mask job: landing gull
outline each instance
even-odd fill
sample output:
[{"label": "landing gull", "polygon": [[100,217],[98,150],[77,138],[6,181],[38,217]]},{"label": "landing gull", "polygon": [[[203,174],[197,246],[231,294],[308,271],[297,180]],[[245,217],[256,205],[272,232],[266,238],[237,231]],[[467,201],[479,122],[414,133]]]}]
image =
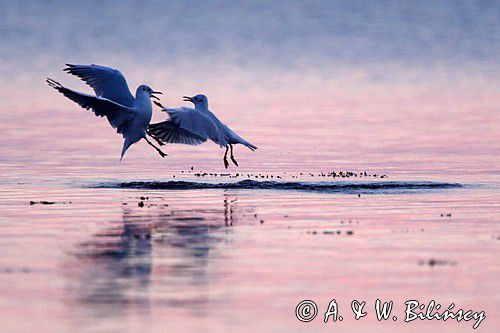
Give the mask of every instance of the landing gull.
[{"label": "landing gull", "polygon": [[97,65],[77,65],[67,64],[65,71],[80,78],[93,89],[96,95],[90,95],[74,91],[63,86],[58,82],[52,79],[47,78],[46,82],[53,88],[85,109],[91,109],[97,117],[106,117],[113,128],[116,128],[118,133],[122,134],[124,141],[120,159],[122,159],[127,149],[133,144],[143,139],[157,151],[163,157],[167,156],[146,137],[146,131],[151,120],[152,112],[151,98],[159,99],[153,94],[161,94],[161,92],[154,91],[148,86],[143,84],[138,87],[136,91],[135,97],[131,94],[124,76],[119,70]]},{"label": "landing gull", "polygon": [[226,148],[223,160],[226,169],[229,165],[227,158],[228,151],[230,148],[232,162],[238,167],[238,163],[233,154],[233,144],[241,144],[254,151],[257,147],[240,137],[226,125],[221,122],[208,108],[208,98],[204,95],[200,94],[193,97],[184,96],[184,101],[188,101],[194,104],[194,109],[185,107],[177,108],[166,108],[159,102],[154,101],[163,111],[168,113],[170,117],[167,121],[151,124],[148,129],[148,134],[154,138],[159,144],[172,143],[179,143],[193,145],[198,145],[205,142],[209,139],[224,148]]}]

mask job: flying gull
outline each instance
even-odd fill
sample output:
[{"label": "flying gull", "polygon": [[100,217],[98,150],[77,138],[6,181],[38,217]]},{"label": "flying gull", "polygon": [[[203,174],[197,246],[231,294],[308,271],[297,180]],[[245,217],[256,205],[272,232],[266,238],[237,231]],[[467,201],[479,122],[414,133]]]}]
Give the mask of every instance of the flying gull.
[{"label": "flying gull", "polygon": [[46,81],[50,86],[81,106],[82,108],[93,111],[96,116],[106,117],[112,127],[125,138],[122,150],[120,160],[122,159],[127,149],[133,144],[143,139],[157,151],[163,157],[167,156],[146,137],[146,132],[152,116],[152,111],[151,98],[160,99],[154,94],[161,94],[161,92],[154,91],[148,86],[143,84],[138,87],[136,91],[135,97],[131,94],[124,76],[119,70],[97,65],[76,65],[68,64],[64,71],[77,76],[93,89],[96,95],[91,95],[74,91],[63,86],[56,81],[49,78]]}]

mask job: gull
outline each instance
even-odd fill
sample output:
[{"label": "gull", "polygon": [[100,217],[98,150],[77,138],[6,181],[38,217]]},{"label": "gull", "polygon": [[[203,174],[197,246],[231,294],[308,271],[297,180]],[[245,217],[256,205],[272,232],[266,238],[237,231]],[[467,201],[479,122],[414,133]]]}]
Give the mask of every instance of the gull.
[{"label": "gull", "polygon": [[146,131],[151,120],[152,112],[151,98],[160,99],[154,94],[163,94],[160,92],[154,91],[148,86],[144,84],[139,86],[136,91],[135,97],[131,94],[124,76],[119,70],[97,65],[81,65],[65,64],[68,66],[63,70],[68,73],[77,76],[93,89],[96,95],[90,95],[74,91],[63,86],[58,82],[47,77],[46,81],[50,86],[85,109],[93,111],[96,116],[102,117],[106,117],[112,127],[117,129],[117,132],[123,136],[124,142],[121,154],[120,161],[121,161],[127,149],[133,144],[143,139],[157,151],[163,158],[167,155],[146,138]]},{"label": "gull", "polygon": [[227,158],[228,150],[230,149],[230,156],[233,163],[238,167],[238,163],[234,157],[233,152],[233,144],[241,144],[254,151],[257,147],[240,137],[232,130],[218,119],[208,108],[208,99],[204,94],[199,94],[192,97],[183,96],[183,100],[193,103],[195,107],[194,109],[185,107],[177,108],[165,108],[161,103],[154,101],[163,111],[169,113],[170,119],[161,123],[151,124],[148,129],[148,134],[154,138],[161,145],[168,143],[179,143],[193,145],[198,145],[210,139],[221,147],[226,148],[223,160],[226,170],[229,165]]}]

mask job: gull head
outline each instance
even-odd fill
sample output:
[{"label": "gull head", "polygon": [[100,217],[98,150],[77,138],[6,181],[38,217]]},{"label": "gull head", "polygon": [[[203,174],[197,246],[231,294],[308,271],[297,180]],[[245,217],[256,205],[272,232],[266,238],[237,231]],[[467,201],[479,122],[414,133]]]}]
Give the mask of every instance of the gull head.
[{"label": "gull head", "polygon": [[192,97],[184,96],[183,95],[183,100],[186,101],[190,102],[194,104],[196,108],[200,108],[200,107],[204,109],[208,109],[208,99],[205,95],[201,94],[199,94]]},{"label": "gull head", "polygon": [[153,89],[147,85],[142,85],[138,87],[136,93],[136,98],[140,96],[141,95],[145,95],[149,98],[153,98],[159,100],[159,98],[154,94],[162,94],[161,92],[157,91],[153,91]]}]

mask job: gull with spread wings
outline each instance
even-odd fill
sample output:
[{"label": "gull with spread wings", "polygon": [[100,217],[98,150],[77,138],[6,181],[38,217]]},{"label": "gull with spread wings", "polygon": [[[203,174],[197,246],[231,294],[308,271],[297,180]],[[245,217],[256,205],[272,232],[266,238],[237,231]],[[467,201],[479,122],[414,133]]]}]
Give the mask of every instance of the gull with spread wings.
[{"label": "gull with spread wings", "polygon": [[68,64],[64,71],[80,78],[95,91],[96,96],[74,91],[63,86],[56,81],[49,78],[46,81],[50,86],[85,109],[93,111],[96,116],[107,118],[111,126],[116,129],[118,133],[125,137],[120,160],[122,159],[127,149],[133,144],[143,139],[157,151],[163,157],[167,156],[146,137],[146,131],[151,120],[152,112],[151,98],[157,98],[154,94],[161,94],[161,92],[154,91],[148,86],[143,84],[138,87],[136,91],[135,97],[131,94],[124,76],[119,70],[97,65],[76,65]]},{"label": "gull with spread wings", "polygon": [[175,108],[166,108],[158,102],[153,102],[169,114],[170,118],[166,121],[149,125],[148,134],[154,138],[161,145],[168,143],[178,143],[192,145],[198,145],[205,142],[209,139],[217,144],[222,148],[226,148],[223,160],[226,169],[229,165],[227,158],[228,151],[230,148],[232,162],[238,167],[238,163],[233,154],[233,144],[241,144],[254,151],[257,147],[240,137],[226,125],[221,122],[208,108],[208,98],[204,95],[200,94],[193,97],[184,96],[184,101],[188,101],[194,104],[194,109],[185,107]]}]

